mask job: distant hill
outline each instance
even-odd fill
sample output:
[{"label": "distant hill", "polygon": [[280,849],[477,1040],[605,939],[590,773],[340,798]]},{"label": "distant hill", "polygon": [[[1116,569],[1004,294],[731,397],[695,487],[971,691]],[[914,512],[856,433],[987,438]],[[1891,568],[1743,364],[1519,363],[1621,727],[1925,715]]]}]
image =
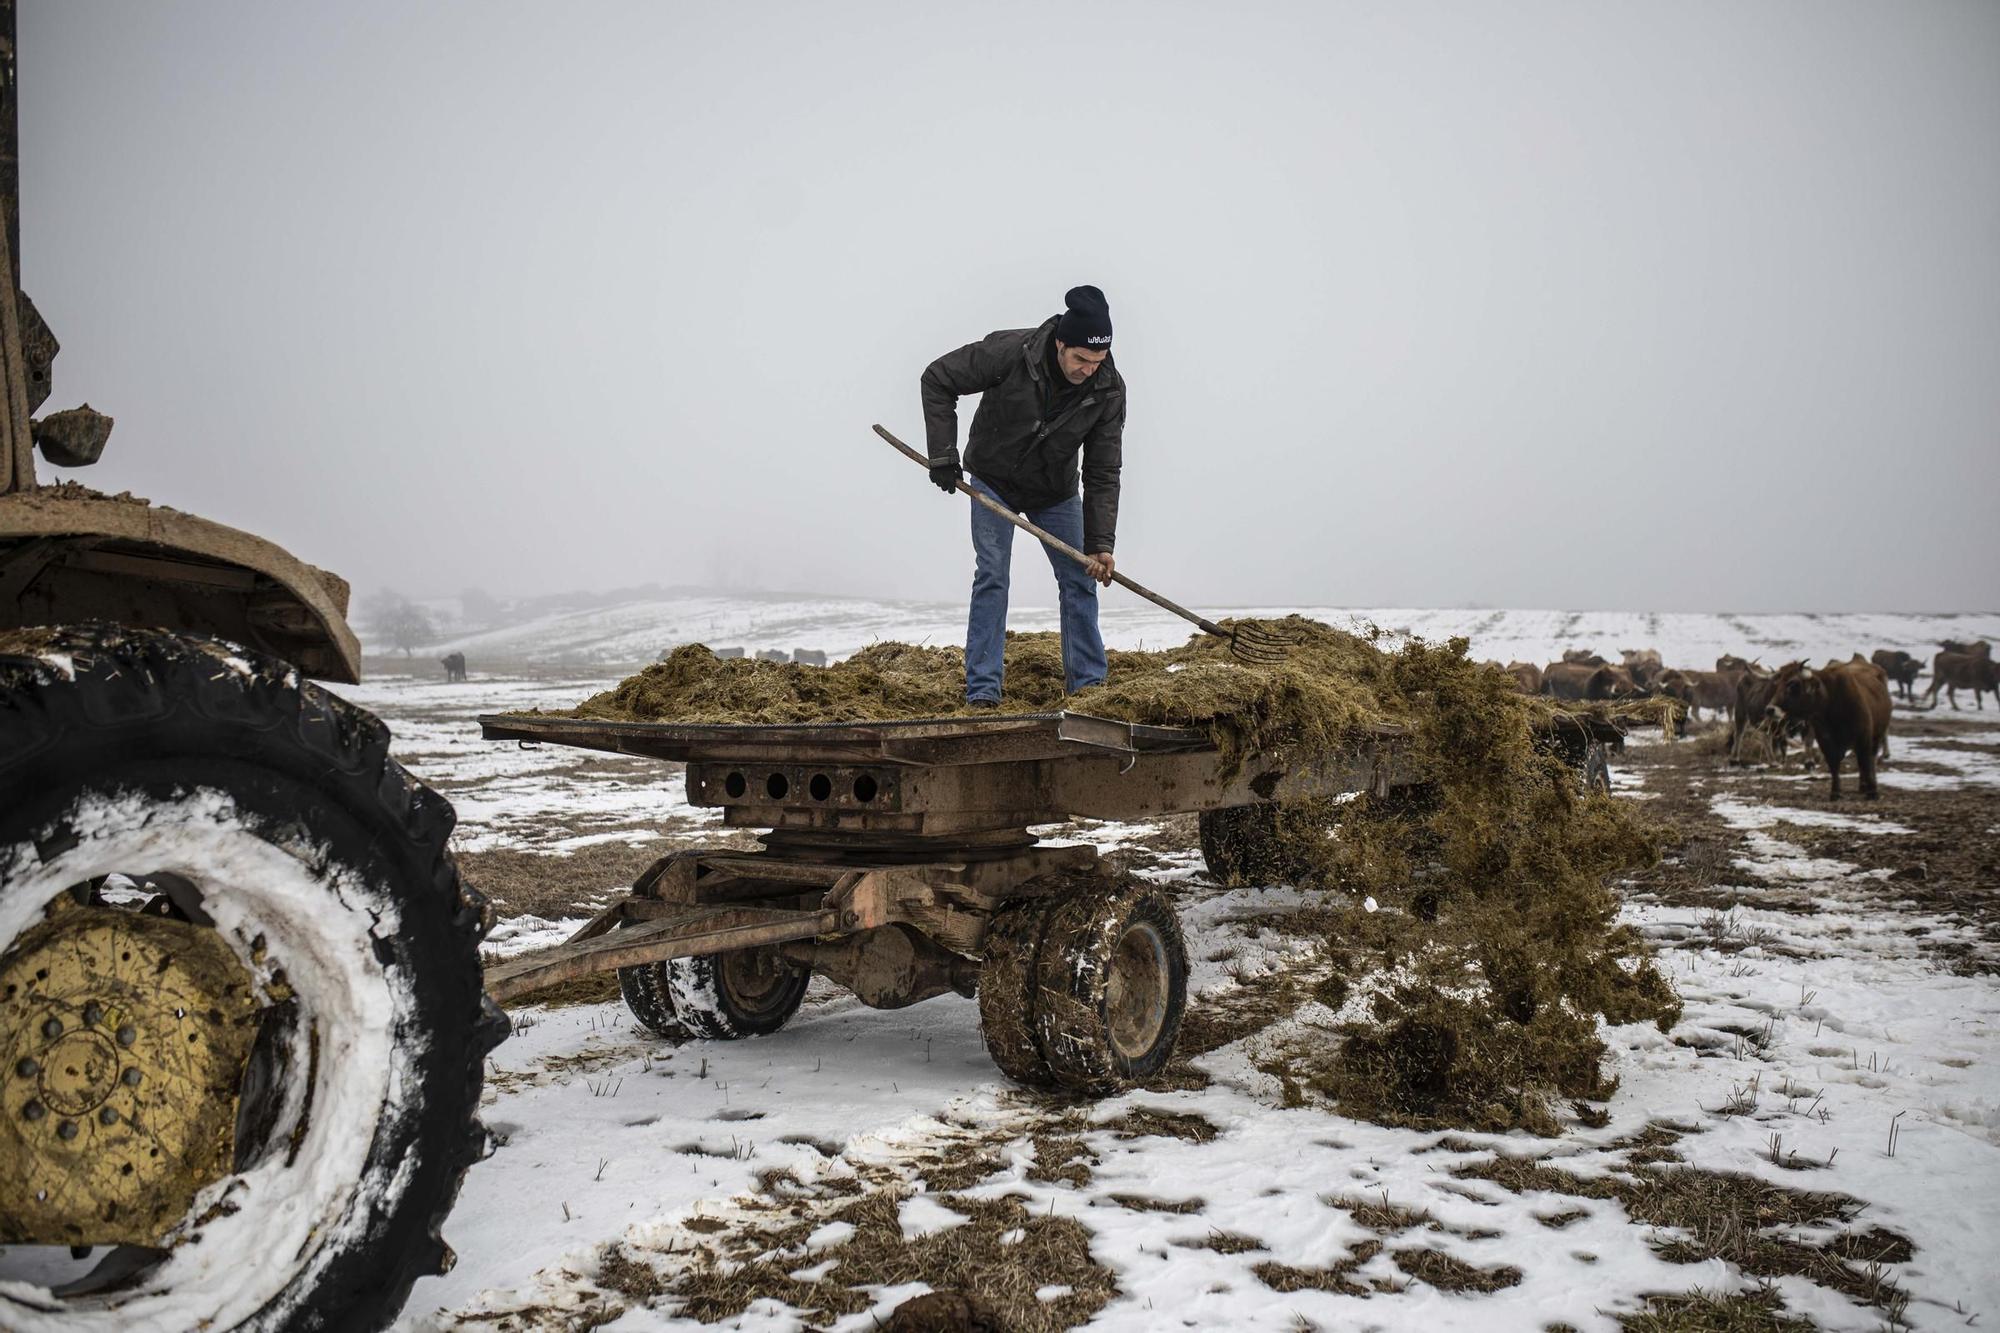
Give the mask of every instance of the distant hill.
[{"label": "distant hill", "polygon": [[[422,602],[443,632],[417,653],[431,658],[459,650],[476,666],[505,663],[584,667],[626,666],[648,662],[684,642],[757,650],[819,649],[837,658],[880,640],[956,645],[962,641],[965,613],[963,602],[894,601],[807,594],[721,592],[712,588],[646,588],[488,604],[480,608],[490,623],[468,627],[454,600]],[[1671,665],[1710,666],[1720,653],[1734,653],[1775,663],[1802,657],[1816,661],[1887,646],[1930,656],[1940,638],[2000,638],[2000,613],[1916,614],[1872,613],[1661,613],[1606,611],[1293,607],[1234,609],[1207,607],[1198,609],[1213,618],[1234,614],[1278,615],[1294,611],[1359,631],[1371,623],[1389,632],[1438,640],[1465,634],[1476,657],[1546,663],[1568,647],[1592,648],[1615,660],[1620,648],[1657,647]],[[1105,596],[1102,624],[1112,646],[1158,648],[1182,642],[1192,627],[1116,589]],[[1056,629],[1058,617],[1051,606],[1016,606],[1009,623],[1017,631]],[[368,652],[387,654],[386,645],[367,641]]]}]

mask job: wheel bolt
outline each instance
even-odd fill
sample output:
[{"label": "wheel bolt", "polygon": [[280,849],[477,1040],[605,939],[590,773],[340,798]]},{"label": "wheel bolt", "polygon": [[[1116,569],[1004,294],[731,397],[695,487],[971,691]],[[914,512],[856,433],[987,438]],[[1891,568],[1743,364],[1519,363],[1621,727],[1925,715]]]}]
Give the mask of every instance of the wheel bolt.
[{"label": "wheel bolt", "polygon": [[60,1122],[57,1128],[58,1138],[65,1140],[73,1140],[77,1136],[79,1129],[75,1122],[67,1119]]},{"label": "wheel bolt", "polygon": [[104,1106],[99,1113],[100,1123],[106,1126],[114,1125],[118,1120],[118,1114],[115,1109],[109,1106]]},{"label": "wheel bolt", "polygon": [[128,1067],[122,1072],[121,1080],[127,1087],[137,1087],[141,1081],[141,1071],[136,1067]]},{"label": "wheel bolt", "polygon": [[46,1108],[38,1101],[32,1100],[24,1105],[22,1112],[24,1118],[31,1122],[39,1121],[47,1115]]},{"label": "wheel bolt", "polygon": [[101,1006],[95,1002],[90,1002],[85,1007],[82,1013],[83,1022],[88,1026],[94,1026],[103,1018],[103,1011]]},{"label": "wheel bolt", "polygon": [[53,1039],[61,1036],[64,1030],[64,1026],[60,1019],[55,1017],[49,1017],[42,1026],[42,1032],[45,1038]]},{"label": "wheel bolt", "polygon": [[31,1078],[37,1075],[39,1071],[39,1064],[31,1058],[24,1057],[16,1063],[15,1071],[18,1077],[24,1078]]},{"label": "wheel bolt", "polygon": [[116,1039],[119,1045],[129,1047],[136,1041],[137,1033],[135,1028],[128,1024],[120,1027],[116,1033]]}]

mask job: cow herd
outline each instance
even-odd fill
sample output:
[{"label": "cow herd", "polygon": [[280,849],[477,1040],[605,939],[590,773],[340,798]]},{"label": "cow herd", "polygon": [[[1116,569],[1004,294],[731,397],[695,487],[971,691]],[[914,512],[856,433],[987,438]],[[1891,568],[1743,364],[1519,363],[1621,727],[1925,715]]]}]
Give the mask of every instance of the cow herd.
[{"label": "cow herd", "polygon": [[[1680,700],[1697,721],[1703,709],[1730,716],[1729,752],[1733,761],[1746,761],[1758,748],[1782,758],[1790,738],[1809,738],[1817,744],[1831,777],[1831,798],[1839,799],[1841,766],[1848,753],[1855,755],[1863,797],[1876,798],[1876,761],[1887,754],[1887,735],[1893,707],[1890,683],[1913,704],[1924,662],[1902,650],[1877,650],[1869,660],[1858,655],[1813,668],[1798,660],[1773,670],[1729,654],[1717,659],[1714,670],[1667,668],[1656,649],[1622,650],[1622,662],[1612,663],[1591,651],[1572,649],[1559,662],[1490,664],[1507,674],[1521,691],[1569,701],[1618,701],[1656,698]],[[1983,693],[1993,691],[2000,705],[2000,673],[1987,642],[1944,642],[1932,661],[1927,706],[1934,707],[1941,689],[1956,710],[1958,689],[1971,690],[1976,707],[1983,710]]]}]

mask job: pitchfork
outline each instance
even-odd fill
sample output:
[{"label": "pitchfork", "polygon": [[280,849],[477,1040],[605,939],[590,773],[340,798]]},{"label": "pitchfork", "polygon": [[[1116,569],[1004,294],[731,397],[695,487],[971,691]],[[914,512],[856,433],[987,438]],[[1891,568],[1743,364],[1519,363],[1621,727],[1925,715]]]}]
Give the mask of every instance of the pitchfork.
[{"label": "pitchfork", "polygon": [[[1274,665],[1284,660],[1289,650],[1300,643],[1300,635],[1253,625],[1243,625],[1233,629],[1223,627],[1154,592],[1115,570],[1111,575],[1111,580],[1197,626],[1203,632],[1227,640],[1232,656],[1254,665]],[[990,497],[979,492],[960,480],[954,488],[1060,553],[1088,567],[1091,558]],[[928,469],[931,465],[927,457],[906,445],[879,423],[872,429],[909,459]]]}]

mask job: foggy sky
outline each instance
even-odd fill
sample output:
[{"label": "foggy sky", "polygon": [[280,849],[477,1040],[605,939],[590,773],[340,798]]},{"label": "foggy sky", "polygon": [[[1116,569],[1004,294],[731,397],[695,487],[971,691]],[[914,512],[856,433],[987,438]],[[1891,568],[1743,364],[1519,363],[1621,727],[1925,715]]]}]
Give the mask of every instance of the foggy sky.
[{"label": "foggy sky", "polygon": [[[1039,323],[1079,281],[1107,291],[1130,402],[1118,557],[1125,572],[1195,604],[1491,605],[1655,609],[1988,609],[2000,602],[2000,5],[1981,3],[1060,4],[101,4],[24,0],[19,21],[24,283],[63,343],[48,411],[86,400],[119,419],[103,463],[68,475],[250,528],[373,591],[523,594],[657,582],[961,598],[971,576],[965,511],[869,433],[871,421],[921,440],[917,377],[929,359],[991,330]],[[1046,569],[1024,536],[1016,549],[1016,603],[1053,601]]]}]

